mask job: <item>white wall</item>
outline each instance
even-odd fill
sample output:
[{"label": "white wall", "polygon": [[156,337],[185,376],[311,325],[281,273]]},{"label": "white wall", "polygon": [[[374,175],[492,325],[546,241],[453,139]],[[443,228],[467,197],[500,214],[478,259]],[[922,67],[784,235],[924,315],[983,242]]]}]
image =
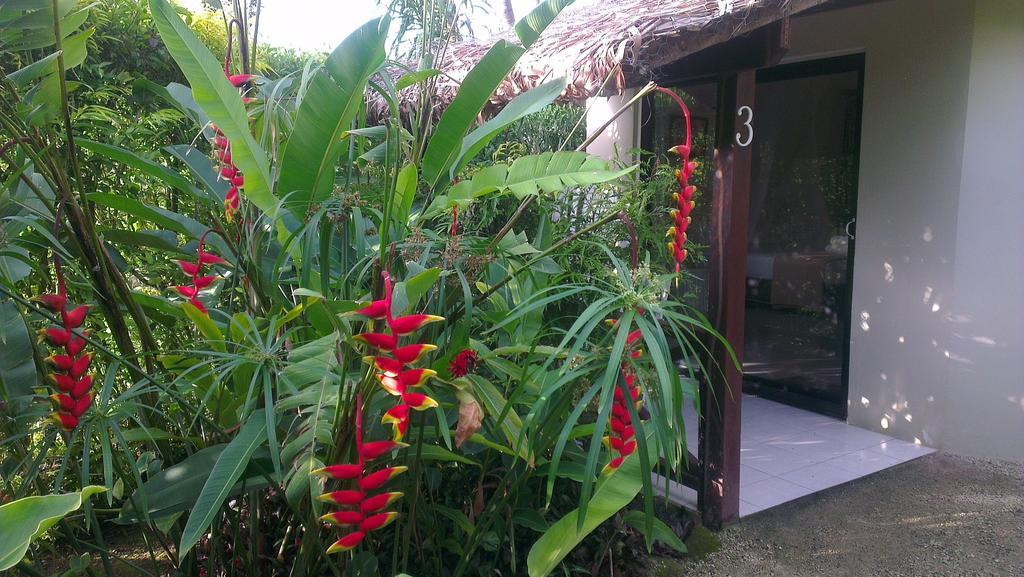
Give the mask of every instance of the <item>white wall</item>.
[{"label": "white wall", "polygon": [[1013,113],[1024,102],[1023,3],[1014,0],[906,0],[894,0],[795,19],[789,58],[804,58],[840,52],[863,51],[866,59],[851,341],[849,422],[951,452],[1024,460],[1024,382],[1018,360],[1024,357],[1022,287],[1024,262],[1019,253],[1024,206],[1021,194],[1021,115]]},{"label": "white wall", "polygon": [[[640,106],[636,105],[615,119],[587,148],[588,152],[610,161],[618,161],[624,164],[634,163],[633,149],[639,146],[639,132],[637,120]],[[625,104],[636,94],[636,90],[629,90],[619,96],[590,98],[587,102],[587,135],[593,134]]]},{"label": "white wall", "polygon": [[978,0],[975,12],[955,257],[955,281],[948,314],[950,369],[944,420],[949,431],[943,440],[944,447],[956,452],[1024,459],[1024,287],[1024,96],[1024,3],[1020,0]]}]

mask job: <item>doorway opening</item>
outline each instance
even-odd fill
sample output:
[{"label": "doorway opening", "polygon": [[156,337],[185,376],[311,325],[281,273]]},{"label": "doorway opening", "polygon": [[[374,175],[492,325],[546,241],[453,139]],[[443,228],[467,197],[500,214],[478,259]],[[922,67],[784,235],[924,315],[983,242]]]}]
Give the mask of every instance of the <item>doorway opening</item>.
[{"label": "doorway opening", "polygon": [[758,71],[752,145],[751,185],[748,232],[743,371],[745,392],[843,419],[847,411],[850,299],[854,244],[864,58],[863,54],[783,65]]}]

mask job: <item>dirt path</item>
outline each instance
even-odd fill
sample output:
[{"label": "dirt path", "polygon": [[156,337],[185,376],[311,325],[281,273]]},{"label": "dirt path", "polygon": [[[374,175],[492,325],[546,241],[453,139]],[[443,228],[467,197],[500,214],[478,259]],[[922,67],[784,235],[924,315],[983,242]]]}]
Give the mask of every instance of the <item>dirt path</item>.
[{"label": "dirt path", "polygon": [[663,566],[658,574],[667,577],[982,577],[995,576],[1024,577],[1024,465],[973,460],[936,454],[747,518],[722,532],[722,549],[703,560]]}]

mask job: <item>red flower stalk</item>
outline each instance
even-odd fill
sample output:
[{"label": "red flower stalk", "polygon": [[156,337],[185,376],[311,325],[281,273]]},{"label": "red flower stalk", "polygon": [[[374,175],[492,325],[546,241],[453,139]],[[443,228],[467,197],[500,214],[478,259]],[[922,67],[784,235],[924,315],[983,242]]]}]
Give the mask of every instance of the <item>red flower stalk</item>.
[{"label": "red flower stalk", "polygon": [[83,352],[86,342],[84,336],[89,333],[80,330],[89,311],[89,305],[81,305],[68,310],[67,296],[61,279],[57,293],[37,296],[32,299],[59,316],[61,325],[39,330],[40,342],[46,341],[52,348],[63,349],[63,354],[53,354],[46,360],[55,368],[48,377],[57,392],[49,397],[54,403],[55,411],[51,418],[59,426],[67,432],[77,428],[80,419],[92,404],[93,396],[91,392],[93,380],[92,376],[86,374],[91,362],[91,355]]},{"label": "red flower stalk", "polygon": [[[240,209],[240,193],[244,186],[244,175],[232,161],[230,142],[219,128],[214,125],[212,127],[216,135],[213,141],[214,157],[219,164],[219,176],[229,182],[231,186],[224,199],[225,218],[230,224]],[[225,74],[231,84],[244,93],[246,86],[256,78],[254,75],[246,74],[230,75],[226,62]],[[243,101],[248,104],[252,99],[243,97]]]},{"label": "red flower stalk", "polygon": [[474,371],[475,371],[479,358],[476,352],[471,349],[464,349],[456,354],[452,361],[448,364],[449,372],[452,378],[457,378],[462,377]]},{"label": "red flower stalk", "polygon": [[670,255],[675,262],[675,270],[678,275],[682,263],[688,254],[685,248],[687,237],[687,229],[692,219],[690,215],[694,207],[693,198],[696,188],[688,183],[697,165],[689,160],[692,150],[692,141],[690,115],[687,107],[682,99],[674,91],[659,86],[656,89],[672,98],[680,108],[685,120],[685,142],[668,149],[680,156],[680,168],[676,170],[675,176],[680,190],[672,195],[676,206],[670,211],[672,226],[667,230],[666,235],[670,239],[667,244]]},{"label": "red flower stalk", "polygon": [[204,250],[205,237],[212,231],[208,230],[198,240],[197,258],[195,262],[180,260],[176,261],[183,272],[190,277],[191,283],[187,285],[178,285],[173,288],[190,303],[205,314],[207,310],[198,298],[199,292],[209,287],[215,282],[220,280],[220,276],[203,275],[204,267],[216,265],[225,265],[226,261],[214,253]]},{"label": "red flower stalk", "polygon": [[230,143],[217,126],[213,125],[212,127],[216,135],[213,141],[214,157],[220,165],[219,172],[219,177],[228,181],[231,185],[224,199],[225,218],[229,223],[233,221],[234,217],[240,209],[240,190],[244,185],[244,177],[232,161]]},{"label": "red flower stalk", "polygon": [[[612,409],[609,424],[611,431],[603,440],[614,456],[603,470],[603,474],[611,474],[621,466],[625,459],[636,450],[637,442],[628,404],[632,403],[638,418],[642,418],[639,411],[642,404],[641,392],[636,374],[631,367],[629,360],[624,360],[620,367],[625,387],[617,386],[614,391]],[[628,334],[626,341],[626,353],[628,359],[637,359],[644,353],[638,344],[642,339],[642,331],[636,330]],[[617,321],[609,321],[613,327]]]},{"label": "red flower stalk", "polygon": [[362,398],[357,393],[355,407],[355,441],[358,460],[357,464],[344,464],[328,466],[313,472],[337,480],[350,481],[352,488],[334,491],[321,495],[320,500],[345,508],[322,516],[321,520],[342,527],[347,527],[351,530],[328,548],[327,553],[341,552],[353,549],[363,541],[368,533],[378,530],[389,524],[398,516],[397,512],[384,510],[404,495],[400,492],[376,492],[396,476],[406,471],[406,467],[385,467],[370,473],[366,472],[367,462],[381,457],[396,449],[403,448],[404,444],[393,441],[363,442]]},{"label": "red flower stalk", "polygon": [[384,333],[361,333],[354,338],[378,350],[376,354],[364,358],[375,367],[380,385],[390,394],[398,397],[399,402],[383,416],[382,422],[393,425],[394,441],[401,440],[408,428],[410,410],[422,411],[437,406],[437,402],[429,396],[411,390],[422,385],[437,374],[431,369],[410,367],[426,352],[436,349],[434,345],[417,343],[400,346],[399,339],[418,330],[428,323],[439,321],[444,317],[422,314],[393,317],[391,312],[392,286],[390,276],[385,272],[383,276],[385,291],[384,298],[356,311],[358,315],[373,319],[385,321]]}]

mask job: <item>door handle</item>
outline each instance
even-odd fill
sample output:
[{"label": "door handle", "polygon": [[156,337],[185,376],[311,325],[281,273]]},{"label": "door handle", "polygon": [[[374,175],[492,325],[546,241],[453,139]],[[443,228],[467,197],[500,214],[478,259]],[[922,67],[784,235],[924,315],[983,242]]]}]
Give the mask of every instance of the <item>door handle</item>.
[{"label": "door handle", "polygon": [[851,232],[850,227],[856,223],[856,218],[854,218],[849,221],[845,226],[845,230],[846,234],[851,240],[855,239],[855,235]]}]

